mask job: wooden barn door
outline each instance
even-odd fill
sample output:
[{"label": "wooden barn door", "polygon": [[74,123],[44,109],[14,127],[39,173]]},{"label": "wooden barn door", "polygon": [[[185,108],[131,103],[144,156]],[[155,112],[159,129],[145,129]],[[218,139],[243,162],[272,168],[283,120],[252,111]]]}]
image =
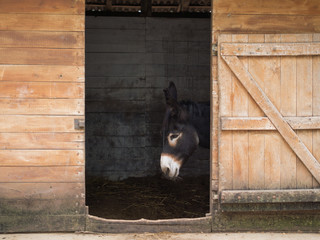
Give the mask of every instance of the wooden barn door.
[{"label": "wooden barn door", "polygon": [[223,211],[282,210],[314,209],[319,207],[320,195],[320,99],[320,34],[257,34],[229,35],[219,35],[218,71],[220,99],[219,173],[220,206]]}]

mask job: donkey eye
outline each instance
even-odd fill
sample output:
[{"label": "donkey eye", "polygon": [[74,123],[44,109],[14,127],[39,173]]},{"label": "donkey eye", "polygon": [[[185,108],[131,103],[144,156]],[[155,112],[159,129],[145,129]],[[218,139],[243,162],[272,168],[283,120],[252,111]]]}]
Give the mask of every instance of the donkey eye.
[{"label": "donkey eye", "polygon": [[171,134],[170,136],[170,140],[173,140],[179,137],[181,135],[177,134]]}]

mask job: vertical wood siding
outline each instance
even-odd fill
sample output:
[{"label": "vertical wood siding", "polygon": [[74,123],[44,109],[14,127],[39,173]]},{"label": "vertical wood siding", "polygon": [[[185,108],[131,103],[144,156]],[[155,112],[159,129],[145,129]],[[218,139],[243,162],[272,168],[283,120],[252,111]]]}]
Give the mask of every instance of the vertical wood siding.
[{"label": "vertical wood siding", "polygon": [[5,216],[17,216],[37,214],[42,215],[73,215],[84,214],[84,131],[74,129],[74,118],[84,119],[84,0],[59,0],[55,1],[47,0],[32,0],[14,1],[0,1],[0,174],[0,219],[6,219]]}]

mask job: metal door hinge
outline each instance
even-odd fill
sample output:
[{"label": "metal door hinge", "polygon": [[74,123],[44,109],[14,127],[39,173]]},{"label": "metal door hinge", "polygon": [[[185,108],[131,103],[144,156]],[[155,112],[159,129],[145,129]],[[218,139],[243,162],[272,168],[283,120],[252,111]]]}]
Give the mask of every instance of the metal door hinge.
[{"label": "metal door hinge", "polygon": [[85,128],[85,120],[83,119],[74,119],[74,128],[77,130],[81,130]]},{"label": "metal door hinge", "polygon": [[218,45],[216,44],[212,44],[212,54],[213,56],[217,56],[218,52]]}]

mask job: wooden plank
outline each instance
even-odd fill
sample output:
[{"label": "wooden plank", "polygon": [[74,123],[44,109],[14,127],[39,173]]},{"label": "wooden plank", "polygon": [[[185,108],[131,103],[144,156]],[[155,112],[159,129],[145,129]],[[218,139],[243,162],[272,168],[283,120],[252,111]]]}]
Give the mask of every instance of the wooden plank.
[{"label": "wooden plank", "polygon": [[0,16],[0,30],[9,31],[7,30],[16,31],[65,31],[69,32],[78,31],[84,31],[85,15],[58,15],[40,14],[36,13],[32,14],[12,14],[2,13]]},{"label": "wooden plank", "polygon": [[[312,67],[313,71],[313,97],[312,101],[313,105],[312,108],[313,116],[320,116],[320,56],[314,56],[313,59]],[[320,148],[316,147],[320,145],[320,130],[315,130],[317,131],[313,131],[313,153],[317,160],[320,162]],[[317,34],[313,34],[313,41],[315,41],[319,42],[320,40],[320,33],[315,33]],[[313,180],[313,187],[315,188],[320,186],[320,185],[314,178]]]},{"label": "wooden plank", "polygon": [[80,150],[84,149],[84,133],[0,133],[0,149],[4,150],[15,149],[57,149],[64,150],[62,149],[76,150]]},{"label": "wooden plank", "polygon": [[[248,179],[249,175],[248,171],[249,167],[249,136],[248,132],[244,131],[245,132],[234,132],[233,135],[233,189],[247,189],[249,184]],[[249,112],[249,97],[247,92],[243,86],[236,77],[235,75],[232,75],[232,95],[233,99],[232,104],[232,116],[248,116]],[[248,35],[232,35],[232,42],[248,42]],[[243,58],[239,61],[248,69],[248,58]]]},{"label": "wooden plank", "polygon": [[[232,175],[233,169],[233,150],[232,145],[233,137],[233,133],[224,131],[220,133],[219,156],[219,189],[232,189],[233,183]],[[219,61],[218,59],[219,91],[219,110],[221,116],[232,116],[232,101],[231,96],[232,88],[231,73],[226,63],[221,59],[221,55],[218,53]],[[218,43],[223,42],[231,42],[231,35],[220,35],[219,38]],[[217,49],[220,51],[220,48]]]},{"label": "wooden plank", "polygon": [[0,199],[65,199],[72,198],[81,199],[85,198],[85,183],[2,183],[0,186]]},{"label": "wooden plank", "polygon": [[192,218],[169,219],[153,220],[142,219],[136,220],[120,220],[106,219],[93,216],[89,215],[86,222],[86,231],[98,232],[119,233],[119,232],[134,233],[143,233],[147,232],[152,233],[166,232],[187,233],[187,232],[191,233],[198,232],[207,233],[211,232],[212,221],[212,217]]},{"label": "wooden plank", "polygon": [[[281,101],[280,112],[284,117],[289,116],[296,117],[297,89],[297,72],[296,57],[292,56],[285,56],[281,58],[281,84],[280,88],[281,94]],[[281,188],[296,188],[296,156],[292,150],[286,143],[282,143],[281,146]],[[296,34],[281,34],[281,42],[289,43],[296,42]]]},{"label": "wooden plank", "polygon": [[213,31],[217,32],[226,33],[226,32],[231,33],[291,33],[320,32],[320,16],[304,16],[298,15],[294,16],[286,15],[264,15],[266,14],[258,15],[239,15],[226,13],[218,13],[213,15],[215,25],[213,25]]},{"label": "wooden plank", "polygon": [[320,189],[302,189],[298,190],[255,190],[239,191],[235,190],[229,191],[221,191],[221,201],[224,205],[224,203],[274,203],[309,202],[320,202]]},{"label": "wooden plank", "polygon": [[1,199],[0,204],[0,216],[14,216],[43,215],[50,216],[63,214],[68,215],[81,214],[85,214],[85,208],[83,207],[85,204],[85,199],[74,199],[70,198],[68,199],[44,199],[46,200],[38,199]]},{"label": "wooden plank", "polygon": [[61,166],[59,165],[69,166],[84,165],[84,150],[0,150],[0,167],[7,166]]},{"label": "wooden plank", "polygon": [[255,81],[247,71],[243,65],[237,57],[231,56],[223,56],[224,59],[228,64],[231,69],[236,75],[246,88],[250,94],[252,96],[272,122],[282,136],[301,160],[316,179],[320,183],[320,164],[314,157],[301,141],[297,135],[283,118],[279,111],[274,107],[268,98],[265,94],[256,83]]},{"label": "wooden plank", "polygon": [[0,65],[0,81],[22,81],[26,82],[27,81],[56,82],[84,82],[84,66],[66,66],[44,65]]},{"label": "wooden plank", "polygon": [[[281,158],[280,160],[281,152],[281,146],[285,143],[281,136],[278,132],[268,132],[265,136],[265,185],[264,189],[279,189],[281,184]],[[277,109],[279,110],[281,105],[281,93],[280,89],[281,83],[281,61],[279,57],[261,57],[265,60],[261,64],[265,66],[266,70],[264,71],[265,91],[266,94]],[[265,42],[280,43],[280,35],[270,34],[265,34]]]},{"label": "wooden plank", "polygon": [[303,43],[262,43],[264,44],[256,43],[221,43],[221,54],[227,56],[231,55],[232,56],[291,56],[305,56],[320,55],[320,43],[314,43],[307,42]]},{"label": "wooden plank", "polygon": [[[299,56],[296,61],[297,61],[297,116],[312,116],[313,82],[312,56]],[[301,159],[297,158],[297,188],[312,188],[313,182],[313,178],[308,170],[300,160]],[[312,131],[299,131],[296,133],[309,150],[311,153],[313,148],[312,143]],[[312,34],[301,34],[297,36],[297,42],[312,42]]]},{"label": "wooden plank", "polygon": [[24,98],[22,99],[29,98],[61,98],[82,99],[84,96],[84,83],[72,83],[56,82],[58,83],[52,82],[12,82],[0,81],[0,98]]},{"label": "wooden plank", "polygon": [[0,114],[9,115],[13,114],[14,115],[19,114],[32,115],[36,114],[41,115],[45,114],[46,115],[84,115],[84,99],[0,99]]},{"label": "wooden plank", "polygon": [[53,49],[31,48],[0,48],[0,64],[27,65],[29,64],[34,65],[57,65],[84,66],[84,49]]},{"label": "wooden plank", "polygon": [[85,222],[86,218],[84,214],[62,215],[50,215],[52,216],[44,215],[31,215],[27,216],[0,216],[0,222],[3,227],[0,231],[8,233],[10,232],[14,233],[19,232],[68,232],[85,231]]},{"label": "wooden plank", "polygon": [[241,1],[227,0],[216,0],[214,2],[213,13],[241,14],[252,14],[256,15],[265,14],[275,15],[273,14],[292,15],[320,15],[320,8],[317,0],[300,1],[284,0],[280,1],[274,0],[265,1],[249,0],[244,1],[246,2]]},{"label": "wooden plank", "polygon": [[5,133],[16,132],[14,133],[21,132],[80,132],[84,130],[75,130],[74,125],[74,119],[78,118],[83,120],[83,117],[67,116],[35,116],[13,115],[0,115],[0,132]]},{"label": "wooden plank", "polygon": [[0,31],[0,47],[7,47],[38,48],[84,48],[84,32],[57,32],[31,31],[33,32],[25,31]]},{"label": "wooden plank", "polygon": [[69,14],[85,14],[85,0],[55,0],[54,2],[50,0],[23,0],[23,8],[21,0],[12,0],[8,1],[4,0],[0,0],[0,13],[35,13],[39,14],[40,13]]},{"label": "wooden plank", "polygon": [[[221,117],[221,129],[224,130],[276,130],[276,129],[270,120],[266,117]],[[292,129],[297,130],[303,130],[320,129],[320,117],[284,117],[285,121],[289,124]]]},{"label": "wooden plank", "polygon": [[[260,189],[264,187],[265,163],[264,155],[265,147],[265,137],[263,133],[259,132],[254,132],[250,131],[248,134],[249,147],[249,151],[248,155],[249,161],[248,171],[249,177],[248,176],[249,185],[249,189]],[[249,58],[248,60],[249,62],[248,69],[252,75],[259,74],[265,75],[264,67],[266,63],[260,64],[263,58],[259,58]],[[252,98],[253,97],[249,96],[248,101],[248,116],[264,116],[264,114]],[[250,43],[255,43],[264,42],[265,38],[264,34],[250,34],[248,39]],[[265,86],[265,81],[264,77],[257,78],[262,81],[257,83],[263,90]]]},{"label": "wooden plank", "polygon": [[84,166],[52,166],[48,167],[0,167],[0,183],[34,183],[45,182],[49,183],[54,182],[58,183],[59,182],[84,182]]}]

